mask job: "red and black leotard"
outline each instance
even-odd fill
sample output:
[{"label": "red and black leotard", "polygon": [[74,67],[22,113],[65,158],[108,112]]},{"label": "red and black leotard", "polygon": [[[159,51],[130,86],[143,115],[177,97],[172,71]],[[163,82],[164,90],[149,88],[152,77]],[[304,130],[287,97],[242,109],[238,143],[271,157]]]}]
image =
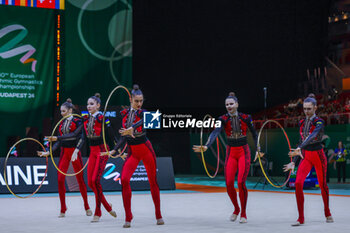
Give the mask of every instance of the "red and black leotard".
[{"label": "red and black leotard", "polygon": [[60,147],[68,148],[72,148],[81,147],[82,144],[84,144],[84,138],[82,138],[80,133],[83,126],[82,124],[82,120],[80,118],[73,116],[67,118],[61,122],[58,128],[58,131],[57,142],[53,145],[52,150],[54,151],[58,149]]},{"label": "red and black leotard", "polygon": [[122,136],[114,148],[115,152],[127,142],[128,148],[128,155],[124,163],[121,176],[122,190],[123,202],[126,216],[125,217],[125,221],[130,222],[133,217],[131,210],[131,193],[130,180],[140,161],[142,160],[146,169],[151,191],[152,197],[155,207],[155,211],[156,219],[161,219],[160,200],[160,195],[156,175],[157,168],[156,163],[156,155],[150,142],[147,138],[145,129],[143,127],[143,114],[144,110],[140,109],[139,110],[131,109],[125,109],[120,112],[122,116],[122,127],[125,128],[133,127],[135,139],[128,135],[129,136]]},{"label": "red and black leotard", "polygon": [[[82,120],[77,117],[71,116],[62,121],[59,127],[57,136],[58,140],[53,146],[52,150],[54,151],[61,147],[61,151],[59,163],[58,168],[66,174],[70,163],[72,155],[76,147],[81,147],[82,144],[84,144],[84,140],[79,133],[82,127]],[[61,213],[65,213],[66,209],[65,195],[66,191],[65,186],[65,176],[58,171],[58,190],[60,199],[61,207]],[[83,173],[79,173],[76,177],[78,182],[81,194],[83,198],[85,210],[90,209],[88,202],[87,195],[87,189],[83,177]],[[81,171],[83,164],[80,152],[79,151],[78,157],[75,161],[71,161],[75,172]]]},{"label": "red and black leotard", "polygon": [[[85,115],[83,118],[83,126],[82,137],[86,137],[88,139],[90,146],[90,151],[88,167],[88,184],[90,188],[94,191],[95,195],[96,203],[95,216],[101,216],[101,202],[106,209],[109,213],[112,209],[108,202],[103,194],[101,185],[100,181],[106,165],[109,156],[100,156],[101,152],[106,152],[105,147],[103,143],[102,134],[102,124],[105,124],[103,121],[103,115],[97,111],[95,114]],[[106,131],[107,129],[110,125],[106,123]]]},{"label": "red and black leotard", "polygon": [[227,139],[227,146],[225,168],[225,175],[227,190],[229,196],[234,206],[234,214],[238,215],[240,211],[240,208],[237,201],[237,194],[234,186],[235,176],[238,169],[238,184],[240,201],[242,210],[241,217],[247,218],[246,213],[246,209],[248,193],[245,183],[249,172],[251,156],[247,140],[247,131],[250,130],[254,139],[256,145],[257,143],[257,134],[253,126],[251,116],[246,114],[236,112],[235,114],[231,115],[228,113],[218,118],[222,123],[221,127],[215,129],[210,135],[206,145],[208,147],[213,143],[224,127]]},{"label": "red and black leotard", "polygon": [[[322,138],[324,131],[324,121],[320,118],[315,115],[310,118],[305,118],[299,122],[300,130],[299,130],[301,142],[299,148],[301,148],[304,159],[300,163],[298,167],[295,186],[296,186],[296,197],[298,208],[299,216],[298,220],[300,223],[304,223],[304,202],[303,185],[306,178],[314,165],[316,172],[324,204],[324,212],[326,217],[331,216],[329,205],[329,190],[326,182],[327,164],[327,159],[324,153],[322,143],[321,145]],[[294,163],[297,159],[293,159]]]},{"label": "red and black leotard", "polygon": [[257,142],[257,134],[254,128],[251,116],[247,114],[239,113],[237,111],[237,114],[231,115],[227,113],[219,117],[219,120],[222,122],[221,127],[217,128],[211,133],[207,142],[206,146],[210,147],[224,127],[226,134],[228,145],[234,147],[247,145],[247,135],[248,127],[252,135],[256,146]]},{"label": "red and black leotard", "polygon": [[302,119],[299,123],[300,143],[299,148],[310,151],[315,151],[323,149],[322,143],[322,138],[324,134],[324,120],[320,118],[315,115],[309,119],[308,118]]},{"label": "red and black leotard", "polygon": [[149,140],[146,136],[146,132],[144,128],[143,127],[143,112],[146,110],[141,109],[137,110],[133,109],[125,109],[120,112],[120,113],[122,117],[122,127],[125,128],[133,127],[134,129],[134,133],[135,139],[130,136],[122,136],[118,141],[114,148],[116,150],[121,147],[126,143],[129,145],[137,145],[145,143]]}]

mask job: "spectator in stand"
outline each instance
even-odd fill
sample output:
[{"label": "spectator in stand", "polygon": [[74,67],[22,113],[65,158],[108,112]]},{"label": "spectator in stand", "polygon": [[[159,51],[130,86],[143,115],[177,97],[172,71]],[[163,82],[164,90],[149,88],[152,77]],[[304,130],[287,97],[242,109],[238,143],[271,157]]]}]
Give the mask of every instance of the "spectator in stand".
[{"label": "spectator in stand", "polygon": [[345,107],[341,106],[339,107],[340,119],[340,124],[346,124],[348,121],[347,114],[343,114],[347,111],[345,111]]},{"label": "spectator in stand", "polygon": [[336,108],[335,112],[333,112],[334,117],[336,121],[335,123],[337,124],[341,124],[341,115],[342,111],[340,106],[337,106],[335,103],[335,110]]},{"label": "spectator in stand", "polygon": [[[346,113],[350,113],[350,97],[344,98],[344,96],[340,96],[333,86],[327,96],[327,93],[320,97],[320,103],[317,109],[317,114],[327,122],[331,124],[343,124],[350,123],[350,114],[343,114]],[[285,118],[287,123],[288,127],[294,127],[298,121],[297,118],[299,118],[303,110],[302,107],[302,97],[295,100],[291,100],[283,106],[283,109],[271,109],[267,111],[267,118]],[[264,117],[259,115],[258,119],[264,120]],[[332,98],[335,96],[337,98]]]},{"label": "spectator in stand", "polygon": [[345,111],[346,112],[350,112],[350,100],[348,99],[347,99],[344,107]]},{"label": "spectator in stand", "polygon": [[333,113],[335,109],[334,108],[332,104],[333,103],[329,103],[327,106],[326,111],[327,114],[329,114]]},{"label": "spectator in stand", "polygon": [[318,115],[323,119],[326,121],[324,122],[327,122],[328,116],[327,112],[325,110],[321,110],[323,111],[320,111]]},{"label": "spectator in stand", "polygon": [[342,141],[339,141],[338,143],[338,147],[334,150],[334,154],[331,156],[330,160],[335,159],[336,163],[338,178],[338,183],[342,182],[341,181],[341,171],[342,169],[343,177],[343,183],[345,183],[346,179],[346,161],[347,151],[344,146]]},{"label": "spectator in stand", "polygon": [[321,112],[323,112],[325,110],[324,97],[322,97],[320,101],[320,103],[318,107],[318,111]]},{"label": "spectator in stand", "polygon": [[294,104],[293,100],[291,100],[288,105],[289,110],[293,111],[297,106],[297,105],[296,101]]},{"label": "spectator in stand", "polygon": [[279,118],[283,115],[282,114],[278,109],[275,111],[275,113],[273,117],[274,118]]},{"label": "spectator in stand", "polygon": [[296,106],[298,110],[301,110],[303,106],[303,102],[302,98],[299,98],[296,103]]}]

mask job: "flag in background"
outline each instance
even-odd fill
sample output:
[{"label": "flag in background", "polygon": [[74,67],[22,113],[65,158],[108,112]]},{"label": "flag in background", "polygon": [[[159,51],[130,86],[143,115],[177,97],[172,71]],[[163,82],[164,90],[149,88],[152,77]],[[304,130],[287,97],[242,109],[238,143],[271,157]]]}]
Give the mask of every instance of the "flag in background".
[{"label": "flag in background", "polygon": [[89,112],[87,111],[82,111],[81,114],[82,117],[90,115],[89,114]]},{"label": "flag in background", "polygon": [[44,8],[48,8],[55,9],[56,3],[57,2],[59,2],[59,0],[53,1],[55,0],[38,0],[37,3],[37,7]]},{"label": "flag in background", "polygon": [[65,0],[0,0],[0,5],[7,5],[18,6],[33,7],[42,8],[57,9],[64,10],[65,8]]},{"label": "flag in background", "polygon": [[20,6],[27,6],[27,1],[25,0],[19,0],[20,4]]}]

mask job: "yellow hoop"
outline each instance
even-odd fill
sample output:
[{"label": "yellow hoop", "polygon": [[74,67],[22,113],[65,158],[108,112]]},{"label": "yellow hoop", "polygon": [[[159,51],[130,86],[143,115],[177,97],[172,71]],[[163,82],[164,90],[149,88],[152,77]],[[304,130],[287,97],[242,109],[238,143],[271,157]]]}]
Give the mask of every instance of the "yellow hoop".
[{"label": "yellow hoop", "polygon": [[[89,159],[87,161],[81,170],[77,171],[79,172],[69,174],[64,172],[59,169],[54,160],[52,152],[52,141],[50,141],[50,154],[52,162],[54,166],[57,170],[57,171],[66,176],[75,176],[82,172],[86,167],[88,165]],[[75,116],[81,118],[81,116],[77,114],[70,114],[64,117],[57,123],[52,132],[51,137],[53,137],[56,130],[58,126],[59,126],[62,121],[71,116]],[[84,130],[83,128],[82,130]]]},{"label": "yellow hoop", "polygon": [[[217,150],[218,154],[217,159],[218,159],[216,171],[215,171],[214,175],[211,175],[208,170],[206,164],[204,156],[203,147],[203,129],[204,128],[203,124],[201,129],[200,136],[200,142],[201,150],[202,162],[205,170],[209,178],[215,178],[219,170],[220,162],[219,144],[218,139],[216,139],[217,141]],[[210,115],[208,114],[204,116],[203,121],[204,122],[208,117],[210,118],[214,118]]]},{"label": "yellow hoop", "polygon": [[[267,175],[263,167],[260,157],[260,146],[258,146],[258,150],[257,148],[259,162],[261,169],[266,179],[273,187],[280,188],[284,187],[288,182],[290,178],[291,174],[291,169],[288,176],[288,177],[285,182],[281,185],[277,185],[273,184]],[[272,122],[278,125],[283,132],[287,141],[289,148],[290,151],[291,149],[290,142],[287,134],[284,129],[280,124],[280,123],[274,120],[268,120],[264,122],[264,123],[260,129],[258,136],[257,145],[260,145],[260,140],[261,134],[263,129],[267,123]],[[291,160],[292,162],[292,159]]]},{"label": "yellow hoop", "polygon": [[126,159],[121,156],[122,155],[127,147],[127,143],[124,147],[120,154],[114,156],[110,154],[106,143],[105,134],[105,126],[104,128],[105,122],[105,114],[107,110],[108,104],[111,98],[115,91],[116,91],[121,88],[125,90],[129,96],[130,102],[131,100],[131,96],[129,90],[124,86],[120,85],[118,86],[112,90],[106,102],[103,114],[102,131],[102,136],[105,149],[109,157],[110,156],[112,158],[116,158],[120,157],[124,160]]},{"label": "yellow hoop", "polygon": [[38,192],[41,187],[47,176],[48,166],[48,157],[46,157],[46,168],[44,176],[40,184],[36,190],[31,194],[23,197],[16,194],[12,191],[8,184],[7,179],[7,174],[6,170],[8,159],[12,151],[15,146],[24,141],[30,140],[28,141],[33,141],[39,144],[46,153],[46,150],[44,146],[37,140],[33,138],[23,138],[15,143],[10,149],[5,159],[4,166],[4,180],[7,188],[10,192],[13,195],[18,198],[26,199],[27,198],[31,197]]}]

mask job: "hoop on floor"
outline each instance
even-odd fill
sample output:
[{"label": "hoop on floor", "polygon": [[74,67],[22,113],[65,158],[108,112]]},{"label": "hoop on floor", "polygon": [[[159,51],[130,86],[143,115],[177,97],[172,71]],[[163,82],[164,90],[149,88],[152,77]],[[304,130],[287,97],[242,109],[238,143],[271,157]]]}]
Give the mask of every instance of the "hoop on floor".
[{"label": "hoop on floor", "polygon": [[[214,175],[211,175],[208,170],[206,164],[205,157],[204,159],[203,144],[203,129],[204,127],[203,124],[201,129],[200,136],[200,142],[201,150],[202,162],[205,170],[207,174],[210,178],[215,178],[218,173],[220,164],[220,157],[219,144],[219,140],[220,139],[216,138],[217,144],[217,167],[215,172]],[[208,114],[204,116],[203,122],[208,118],[214,118],[210,115]]]},{"label": "hoop on floor", "polygon": [[47,176],[48,166],[48,157],[46,157],[46,168],[44,176],[40,184],[36,190],[33,193],[26,196],[20,196],[14,193],[9,186],[7,180],[7,169],[6,169],[9,156],[11,155],[11,153],[16,146],[20,143],[24,141],[33,141],[40,145],[45,152],[46,152],[46,150],[44,146],[37,140],[33,138],[23,138],[15,143],[10,149],[5,159],[4,166],[4,180],[7,188],[10,192],[13,195],[18,198],[26,199],[27,198],[31,197],[38,192],[41,187]]},{"label": "hoop on floor", "polygon": [[[89,158],[83,167],[82,168],[82,169],[75,173],[71,173],[71,174],[66,173],[59,169],[54,160],[52,150],[52,141],[50,141],[50,147],[49,145],[50,151],[50,155],[52,162],[54,166],[57,170],[57,171],[66,176],[75,176],[79,174],[87,167],[89,160]],[[55,126],[52,132],[51,137],[53,137],[55,132],[57,128],[63,120],[70,117],[71,116],[75,116],[81,118],[81,116],[77,114],[70,114],[64,117],[59,121],[58,122]]]},{"label": "hoop on floor", "polygon": [[[258,136],[257,144],[260,145],[260,138],[263,130],[266,124],[270,123],[270,122],[274,123],[280,127],[280,128],[283,132],[289,147],[289,151],[291,151],[291,147],[289,139],[287,134],[284,129],[279,122],[278,122],[274,120],[266,120],[260,129]],[[288,182],[290,178],[292,170],[289,171],[289,173],[288,177],[285,182],[281,185],[276,185],[272,182],[271,181],[267,175],[262,164],[260,156],[261,151],[260,150],[260,146],[258,146],[258,150],[257,151],[259,155],[258,157],[260,166],[263,173],[266,179],[273,187],[280,188],[284,187]],[[292,162],[292,157],[291,160]]]},{"label": "hoop on floor", "polygon": [[119,89],[124,89],[127,93],[129,96],[130,101],[131,99],[131,95],[129,91],[125,86],[119,85],[113,89],[109,95],[109,96],[106,102],[103,114],[102,131],[102,136],[105,149],[109,157],[113,158],[117,158],[120,157],[124,160],[126,159],[122,157],[122,155],[126,149],[127,148],[127,144],[126,143],[122,151],[118,155],[114,156],[110,154],[106,143],[105,132],[105,114],[107,110],[108,104],[111,98],[115,91],[116,91]]}]

